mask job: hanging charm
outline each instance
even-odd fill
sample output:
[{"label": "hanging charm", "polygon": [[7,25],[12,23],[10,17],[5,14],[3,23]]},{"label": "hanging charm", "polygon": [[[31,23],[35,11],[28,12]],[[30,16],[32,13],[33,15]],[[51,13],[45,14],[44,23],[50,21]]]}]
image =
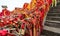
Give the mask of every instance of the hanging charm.
[{"label": "hanging charm", "polygon": [[56,7],[57,5],[57,0],[52,0],[52,7]]},{"label": "hanging charm", "polygon": [[57,0],[55,0],[55,8],[57,5]]}]

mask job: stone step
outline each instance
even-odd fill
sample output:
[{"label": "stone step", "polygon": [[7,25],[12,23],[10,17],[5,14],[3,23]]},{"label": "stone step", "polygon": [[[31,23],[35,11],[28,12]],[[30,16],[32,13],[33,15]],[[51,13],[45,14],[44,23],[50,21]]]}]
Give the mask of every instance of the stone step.
[{"label": "stone step", "polygon": [[49,14],[48,12],[47,16],[53,16],[60,17],[60,14]]},{"label": "stone step", "polygon": [[52,11],[57,11],[59,9],[52,8],[52,10],[50,9]]},{"label": "stone step", "polygon": [[53,8],[49,10],[49,13],[60,13],[60,9],[53,9]]},{"label": "stone step", "polygon": [[50,20],[46,20],[46,22],[55,23],[59,23],[60,25],[60,21],[56,21]]},{"label": "stone step", "polygon": [[41,35],[42,36],[60,36],[60,34],[52,32],[48,30],[43,30],[43,31]]},{"label": "stone step", "polygon": [[54,10],[50,11],[49,10],[48,14],[51,13],[60,13],[60,11],[52,11]]},{"label": "stone step", "polygon": [[46,19],[47,20],[59,21],[60,21],[60,17],[55,16],[57,17],[53,16],[47,16]]},{"label": "stone step", "polygon": [[54,18],[48,18],[45,20],[51,20],[56,21],[60,21],[60,19]]},{"label": "stone step", "polygon": [[52,12],[59,13],[60,11],[60,9],[52,9],[48,12]]},{"label": "stone step", "polygon": [[58,23],[53,23],[45,22],[45,25],[48,26],[58,28],[60,28],[60,24]]},{"label": "stone step", "polygon": [[60,3],[58,3],[56,7],[51,7],[50,10],[53,9],[53,10],[56,9],[60,9]]},{"label": "stone step", "polygon": [[49,13],[46,15],[50,15],[55,16],[53,15],[57,16],[60,16],[60,13]]},{"label": "stone step", "polygon": [[60,13],[59,11],[55,11],[51,10],[51,11],[48,12],[50,13]]},{"label": "stone step", "polygon": [[52,9],[60,9],[60,2],[58,6],[58,3],[56,7],[52,7]]},{"label": "stone step", "polygon": [[56,33],[60,34],[60,28],[51,27],[47,26],[44,26],[44,30],[50,31]]},{"label": "stone step", "polygon": [[56,16],[46,16],[49,18],[57,18],[58,19],[59,18],[60,20],[60,17]]},{"label": "stone step", "polygon": [[49,14],[52,15],[50,14],[56,15],[60,15],[60,13],[56,12],[58,13],[47,13]]}]

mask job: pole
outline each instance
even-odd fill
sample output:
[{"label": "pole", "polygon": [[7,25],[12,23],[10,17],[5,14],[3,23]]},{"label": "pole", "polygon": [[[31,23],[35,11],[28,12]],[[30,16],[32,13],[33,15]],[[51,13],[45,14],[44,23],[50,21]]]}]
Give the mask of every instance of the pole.
[{"label": "pole", "polygon": [[36,31],[35,24],[33,30],[34,28],[34,36],[36,36]]}]

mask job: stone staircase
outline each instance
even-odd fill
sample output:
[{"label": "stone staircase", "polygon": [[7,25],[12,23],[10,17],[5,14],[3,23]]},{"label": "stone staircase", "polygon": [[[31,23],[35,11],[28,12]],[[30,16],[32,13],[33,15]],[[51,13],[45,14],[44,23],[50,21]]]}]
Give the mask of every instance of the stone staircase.
[{"label": "stone staircase", "polygon": [[[44,36],[60,36],[60,2],[59,1],[56,7],[52,7],[52,8],[50,8],[50,11],[48,12],[47,17],[46,17],[45,24],[44,24],[44,29],[45,31],[43,31]],[[60,0],[59,0],[60,1]],[[52,34],[51,34],[52,33]]]}]

